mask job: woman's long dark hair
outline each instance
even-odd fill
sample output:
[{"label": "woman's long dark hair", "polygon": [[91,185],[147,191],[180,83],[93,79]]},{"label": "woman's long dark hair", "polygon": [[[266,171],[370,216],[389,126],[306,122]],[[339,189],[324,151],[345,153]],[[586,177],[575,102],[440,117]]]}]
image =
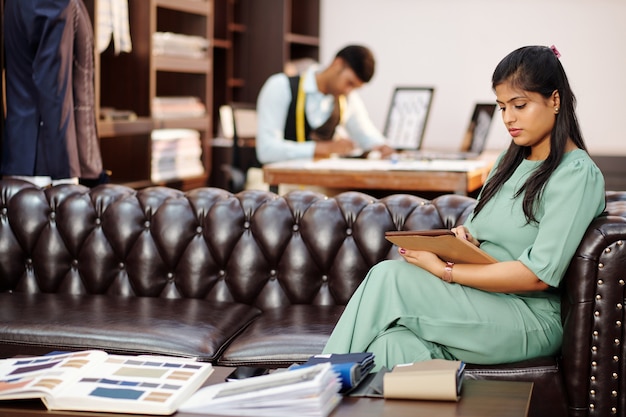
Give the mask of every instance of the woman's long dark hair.
[{"label": "woman's long dark hair", "polygon": [[[539,93],[546,98],[551,97],[554,91],[558,91],[560,99],[560,108],[550,138],[550,152],[547,158],[516,193],[515,198],[523,194],[523,209],[527,222],[537,222],[536,210],[546,183],[559,164],[564,154],[568,139],[572,140],[578,148],[586,150],[575,112],[576,101],[561,63],[553,50],[543,46],[528,46],[517,49],[505,57],[497,66],[492,77],[492,88],[506,82],[512,86],[526,91]],[[517,145],[512,141],[496,171],[483,188],[473,216],[476,216],[512,175],[521,162],[530,154],[530,147]]]}]

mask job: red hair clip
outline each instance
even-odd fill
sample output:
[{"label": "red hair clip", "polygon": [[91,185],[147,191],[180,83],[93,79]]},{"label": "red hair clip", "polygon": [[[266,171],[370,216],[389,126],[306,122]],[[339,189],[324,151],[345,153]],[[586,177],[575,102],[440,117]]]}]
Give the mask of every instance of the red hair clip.
[{"label": "red hair clip", "polygon": [[557,58],[560,58],[561,56],[561,55],[557,48],[553,45],[551,46],[550,47],[550,48]]}]

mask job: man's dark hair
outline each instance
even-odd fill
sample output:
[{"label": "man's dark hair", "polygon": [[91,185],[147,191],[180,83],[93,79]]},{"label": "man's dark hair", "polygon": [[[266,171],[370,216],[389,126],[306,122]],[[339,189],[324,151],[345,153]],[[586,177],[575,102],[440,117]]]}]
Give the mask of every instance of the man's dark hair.
[{"label": "man's dark hair", "polygon": [[349,45],[340,50],[336,55],[336,58],[342,58],[354,72],[359,79],[365,83],[369,82],[374,75],[375,65],[375,60],[371,51],[366,47],[358,45]]}]

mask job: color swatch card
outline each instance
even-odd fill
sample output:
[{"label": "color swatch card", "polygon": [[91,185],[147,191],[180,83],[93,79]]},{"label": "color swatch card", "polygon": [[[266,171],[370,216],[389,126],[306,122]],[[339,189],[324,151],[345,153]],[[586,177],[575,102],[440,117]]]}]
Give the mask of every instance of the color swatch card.
[{"label": "color swatch card", "polygon": [[0,400],[40,398],[49,410],[64,410],[156,414],[166,415],[175,413],[181,403],[191,396],[205,381],[213,371],[212,364],[194,361],[190,359],[155,356],[133,356],[111,355],[99,350],[85,351],[47,355],[43,356],[0,360]]}]

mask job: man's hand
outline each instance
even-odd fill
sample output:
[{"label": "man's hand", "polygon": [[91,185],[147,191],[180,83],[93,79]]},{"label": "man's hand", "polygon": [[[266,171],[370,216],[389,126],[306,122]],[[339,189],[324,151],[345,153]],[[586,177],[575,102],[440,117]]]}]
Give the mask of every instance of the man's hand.
[{"label": "man's hand", "polygon": [[372,156],[371,157],[371,159],[385,159],[390,157],[395,151],[394,149],[385,144],[374,147],[371,151],[370,150],[368,157]]},{"label": "man's hand", "polygon": [[339,138],[334,140],[322,141],[317,141],[316,143],[314,156],[317,158],[323,158],[328,157],[333,154],[341,155],[345,155],[349,153],[355,149],[355,143],[351,140],[347,138]]}]

